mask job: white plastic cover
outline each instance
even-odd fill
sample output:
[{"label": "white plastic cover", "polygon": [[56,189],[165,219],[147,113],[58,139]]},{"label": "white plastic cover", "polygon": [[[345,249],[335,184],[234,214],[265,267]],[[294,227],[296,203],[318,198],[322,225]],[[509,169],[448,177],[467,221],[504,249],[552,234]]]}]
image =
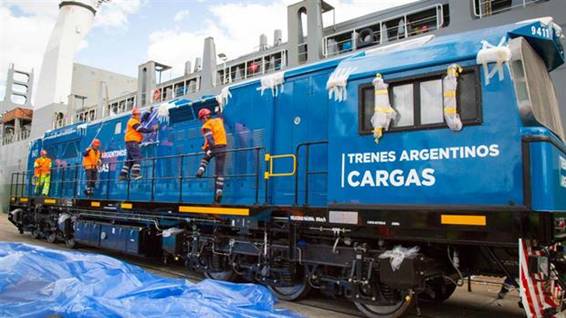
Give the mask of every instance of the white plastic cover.
[{"label": "white plastic cover", "polygon": [[[485,85],[489,85],[491,78],[493,78],[497,72],[498,73],[500,82],[504,79],[504,75],[503,64],[509,62],[512,56],[511,51],[506,43],[508,38],[502,37],[498,45],[496,47],[487,41],[482,41],[482,47],[478,53],[476,60],[478,64],[482,64],[483,66],[485,78]],[[488,65],[490,63],[495,63],[495,67],[490,71]]]},{"label": "white plastic cover", "polygon": [[185,230],[177,228],[173,227],[174,228],[169,228],[163,231],[162,234],[163,237],[171,237],[169,236],[174,235],[182,232]]},{"label": "white plastic cover", "polygon": [[283,87],[284,81],[284,72],[280,71],[282,72],[278,72],[264,76],[260,79],[261,84],[260,88],[257,89],[260,90],[262,97],[265,90],[270,89],[274,97],[278,96],[278,92],[283,92],[284,86]]},{"label": "white plastic cover", "polygon": [[71,215],[70,214],[62,213],[64,214],[60,214],[58,220],[58,224],[63,224],[67,219],[71,218]]},{"label": "white plastic cover", "polygon": [[389,250],[379,255],[379,259],[390,259],[390,264],[393,271],[397,271],[399,269],[405,258],[414,256],[418,254],[419,250],[418,246],[413,247],[409,249],[401,246],[397,246],[390,250]]},{"label": "white plastic cover", "polygon": [[383,133],[383,129],[388,130],[392,120],[397,116],[397,112],[391,107],[389,97],[388,84],[384,82],[381,74],[377,74],[373,82],[374,88],[374,113],[370,121],[374,129],[373,133],[376,144],[378,143]]},{"label": "white plastic cover", "polygon": [[163,102],[165,103],[160,104],[157,113],[157,117],[160,122],[169,123],[169,115],[170,109],[174,108],[176,105],[173,103]]},{"label": "white plastic cover", "polygon": [[223,88],[222,87],[221,93],[216,96],[216,100],[218,103],[221,110],[222,111],[228,103],[229,102],[229,98],[232,96],[229,90],[231,88],[228,86]]},{"label": "white plastic cover", "polygon": [[391,44],[377,47],[366,50],[366,55],[372,55],[378,53],[387,52],[395,50],[407,50],[420,47],[426,44],[435,38],[433,34],[420,37],[416,38]]},{"label": "white plastic cover", "polygon": [[354,67],[338,67],[330,76],[328,80],[326,86],[327,91],[328,89],[329,99],[332,99],[334,95],[334,100],[340,102],[347,100],[347,92],[346,88],[349,76],[357,69]]},{"label": "white plastic cover", "polygon": [[458,77],[462,70],[460,66],[456,64],[453,64],[448,67],[447,74],[443,79],[443,89],[444,93],[443,102],[443,108],[444,118],[449,128],[453,131],[460,131],[463,126],[460,116],[457,111],[457,95]]},{"label": "white plastic cover", "polygon": [[87,130],[88,126],[87,122],[82,124],[78,124],[76,128],[79,135],[86,135]]}]

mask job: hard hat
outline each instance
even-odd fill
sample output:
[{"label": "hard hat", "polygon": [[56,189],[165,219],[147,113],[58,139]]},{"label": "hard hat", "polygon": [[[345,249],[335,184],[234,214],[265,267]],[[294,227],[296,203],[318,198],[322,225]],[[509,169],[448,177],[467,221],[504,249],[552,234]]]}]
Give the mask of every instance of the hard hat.
[{"label": "hard hat", "polygon": [[100,144],[100,140],[95,138],[94,140],[93,138],[92,145],[95,146],[99,146]]},{"label": "hard hat", "polygon": [[40,155],[44,156],[47,155],[47,151],[43,149],[40,151]]},{"label": "hard hat", "polygon": [[198,114],[198,118],[200,119],[204,119],[203,118],[211,115],[211,111],[209,109],[205,108],[204,108],[200,110],[199,110]]},{"label": "hard hat", "polygon": [[137,115],[141,114],[141,112],[139,108],[138,107],[134,107],[132,110],[132,115]]}]

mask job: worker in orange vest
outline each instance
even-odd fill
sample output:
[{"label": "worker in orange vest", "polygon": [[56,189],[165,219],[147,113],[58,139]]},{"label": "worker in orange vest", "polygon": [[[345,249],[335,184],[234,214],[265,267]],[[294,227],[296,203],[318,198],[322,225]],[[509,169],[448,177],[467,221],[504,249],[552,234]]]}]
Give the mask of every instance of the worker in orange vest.
[{"label": "worker in orange vest", "polygon": [[97,181],[98,173],[98,169],[101,165],[101,153],[99,149],[100,145],[100,140],[95,138],[92,142],[90,146],[83,153],[83,159],[82,163],[85,170],[86,182],[85,195],[90,196],[94,194],[94,189]]},{"label": "worker in orange vest", "polygon": [[227,146],[227,140],[224,125],[222,118],[211,118],[211,110],[204,108],[198,112],[198,117],[203,124],[201,129],[205,142],[203,148],[205,155],[201,160],[201,164],[197,171],[196,176],[200,178],[203,176],[209,163],[212,158],[216,157],[215,172],[215,193],[214,200],[217,204],[221,201],[223,193],[224,183],[224,167],[226,154],[225,150]]},{"label": "worker in orange vest", "polygon": [[136,106],[132,110],[132,117],[128,120],[125,135],[125,139],[127,155],[126,160],[119,176],[119,180],[127,180],[129,176],[134,180],[138,180],[142,178],[141,173],[141,162],[142,158],[140,145],[143,140],[143,133],[150,133],[158,130],[158,125],[156,125],[151,128],[146,128],[142,126],[140,119],[141,111]]},{"label": "worker in orange vest", "polygon": [[40,152],[40,157],[34,161],[34,174],[35,194],[40,195],[47,196],[49,192],[50,184],[50,177],[51,173],[52,163],[51,159],[47,157],[47,151],[42,149]]}]

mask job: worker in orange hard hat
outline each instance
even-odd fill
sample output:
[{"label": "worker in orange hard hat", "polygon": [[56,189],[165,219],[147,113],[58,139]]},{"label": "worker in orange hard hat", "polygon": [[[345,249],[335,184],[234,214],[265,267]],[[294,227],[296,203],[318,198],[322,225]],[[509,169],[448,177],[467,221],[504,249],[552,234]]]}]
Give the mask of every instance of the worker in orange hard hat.
[{"label": "worker in orange hard hat", "polygon": [[40,157],[34,161],[34,181],[35,187],[34,191],[36,195],[40,195],[47,196],[49,192],[52,163],[51,159],[47,157],[47,151],[43,149],[40,152]]},{"label": "worker in orange hard hat", "polygon": [[214,199],[218,204],[222,199],[224,184],[224,166],[226,154],[225,150],[227,146],[227,139],[224,124],[222,118],[211,118],[212,113],[209,109],[203,108],[198,113],[198,117],[203,124],[201,131],[205,140],[203,148],[205,155],[201,160],[201,164],[197,171],[196,176],[200,178],[203,176],[209,163],[212,158],[216,157],[215,172],[215,194]]},{"label": "worker in orange hard hat", "polygon": [[149,133],[157,131],[159,125],[156,125],[151,128],[147,128],[143,127],[140,120],[141,112],[139,108],[135,107],[132,110],[132,117],[128,120],[125,135],[125,140],[127,153],[127,157],[119,177],[119,180],[127,180],[129,176],[135,180],[141,179],[141,162],[142,158],[140,146],[143,139],[143,133]]},{"label": "worker in orange hard hat", "polygon": [[98,169],[101,165],[101,153],[99,149],[100,147],[100,140],[95,138],[91,143],[91,144],[83,153],[83,161],[82,163],[85,171],[86,181],[85,195],[89,196],[93,195],[95,186],[97,181],[98,173]]}]

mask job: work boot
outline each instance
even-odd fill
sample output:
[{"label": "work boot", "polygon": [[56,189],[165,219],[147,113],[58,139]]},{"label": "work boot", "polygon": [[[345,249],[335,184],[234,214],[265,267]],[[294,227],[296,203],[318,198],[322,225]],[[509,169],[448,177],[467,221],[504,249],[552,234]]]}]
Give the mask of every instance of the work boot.
[{"label": "work boot", "polygon": [[204,173],[205,173],[205,169],[203,167],[199,167],[196,173],[196,177],[199,178],[203,177]]},{"label": "work boot", "polygon": [[223,191],[221,190],[217,190],[215,194],[215,197],[214,202],[216,203],[220,203],[222,199],[223,193]]}]

